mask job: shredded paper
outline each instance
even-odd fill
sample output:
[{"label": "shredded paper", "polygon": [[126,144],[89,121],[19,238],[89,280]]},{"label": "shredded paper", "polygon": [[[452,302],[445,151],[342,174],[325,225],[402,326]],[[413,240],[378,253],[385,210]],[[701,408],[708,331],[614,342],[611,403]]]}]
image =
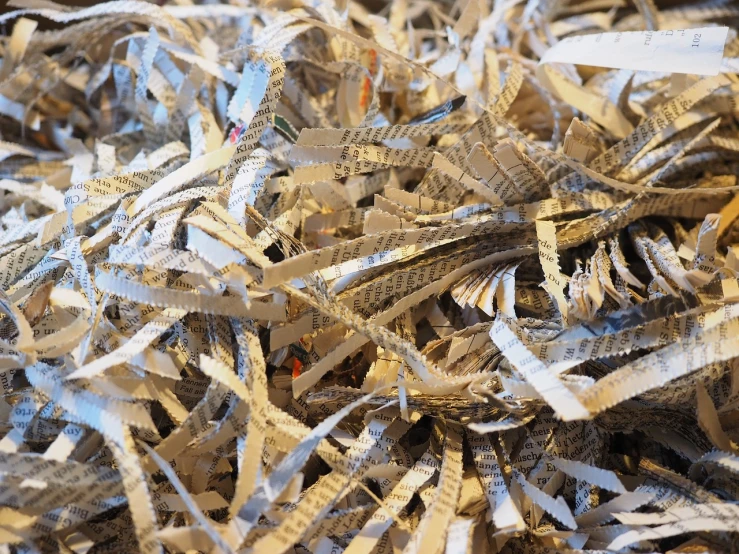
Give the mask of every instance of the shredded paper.
[{"label": "shredded paper", "polygon": [[44,0],[22,0],[0,16],[0,554],[205,553],[417,554],[630,552],[735,553],[739,537],[739,42],[739,5],[727,1],[579,0],[234,0],[230,3],[112,1],[81,9]]}]

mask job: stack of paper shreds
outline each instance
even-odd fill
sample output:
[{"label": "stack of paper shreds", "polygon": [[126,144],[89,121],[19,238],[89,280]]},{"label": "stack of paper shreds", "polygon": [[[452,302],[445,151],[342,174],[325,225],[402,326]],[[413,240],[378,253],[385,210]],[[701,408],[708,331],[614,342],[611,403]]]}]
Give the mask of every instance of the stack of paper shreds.
[{"label": "stack of paper shreds", "polygon": [[125,0],[76,9],[47,0],[26,0],[21,9],[0,16],[5,33],[0,70],[0,313],[0,553],[209,552],[389,554],[595,552],[730,552],[739,534],[739,81],[739,6],[722,0],[657,6],[651,1],[395,0],[391,3],[311,0],[159,5]]}]

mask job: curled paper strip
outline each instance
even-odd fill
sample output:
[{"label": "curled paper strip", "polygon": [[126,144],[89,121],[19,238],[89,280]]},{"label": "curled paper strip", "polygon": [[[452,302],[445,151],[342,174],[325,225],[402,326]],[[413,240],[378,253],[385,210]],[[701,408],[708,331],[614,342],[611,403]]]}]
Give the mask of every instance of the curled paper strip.
[{"label": "curled paper strip", "polygon": [[560,2],[465,0],[449,4],[419,0],[213,3],[112,1],[84,9],[31,0],[0,17],[6,35],[0,41],[0,553],[143,552],[418,554],[588,552],[731,552],[739,529],[739,230],[739,138],[736,131],[739,8],[727,2]]}]

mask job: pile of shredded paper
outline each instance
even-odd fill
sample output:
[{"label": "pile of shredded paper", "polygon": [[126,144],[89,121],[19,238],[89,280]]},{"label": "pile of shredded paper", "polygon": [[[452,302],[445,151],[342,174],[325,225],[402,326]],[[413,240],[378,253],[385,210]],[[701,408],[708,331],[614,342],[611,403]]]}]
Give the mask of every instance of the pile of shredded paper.
[{"label": "pile of shredded paper", "polygon": [[1,16],[0,136],[0,553],[70,553],[425,554],[599,552],[733,553],[739,536],[739,73],[739,5],[725,1],[513,0],[285,0],[221,3],[114,1],[82,9],[44,0],[26,0]]}]

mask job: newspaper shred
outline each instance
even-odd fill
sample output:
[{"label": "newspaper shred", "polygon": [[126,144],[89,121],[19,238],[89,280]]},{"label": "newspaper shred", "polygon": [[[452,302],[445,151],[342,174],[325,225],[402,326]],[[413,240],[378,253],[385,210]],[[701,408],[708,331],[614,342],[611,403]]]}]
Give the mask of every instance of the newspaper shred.
[{"label": "newspaper shred", "polygon": [[18,0],[1,18],[0,113],[0,554],[141,552],[415,554],[602,552],[734,552],[739,534],[739,43],[739,6],[730,2],[460,0],[455,2],[320,0],[215,3],[115,1],[78,9],[46,0]]}]

